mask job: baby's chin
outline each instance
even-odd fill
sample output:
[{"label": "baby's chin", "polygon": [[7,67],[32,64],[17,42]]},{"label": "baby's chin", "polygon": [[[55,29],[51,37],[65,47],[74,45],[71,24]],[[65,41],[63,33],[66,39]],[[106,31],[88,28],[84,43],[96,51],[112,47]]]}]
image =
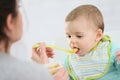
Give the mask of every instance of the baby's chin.
[{"label": "baby's chin", "polygon": [[86,54],[81,52],[80,50],[75,53],[79,56],[85,56]]},{"label": "baby's chin", "polygon": [[77,55],[82,57],[86,55],[84,54],[77,54]]}]

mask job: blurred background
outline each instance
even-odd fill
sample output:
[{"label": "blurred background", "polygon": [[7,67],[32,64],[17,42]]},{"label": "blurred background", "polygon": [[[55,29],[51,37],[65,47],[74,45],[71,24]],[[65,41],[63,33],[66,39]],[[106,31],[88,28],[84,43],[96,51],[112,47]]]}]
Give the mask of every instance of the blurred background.
[{"label": "blurred background", "polygon": [[[120,15],[119,17],[120,11],[120,4],[119,6],[120,1],[118,0],[23,0],[21,5],[22,9],[21,12],[23,13],[24,25],[24,29],[23,36],[22,40],[21,40],[13,45],[11,52],[13,53],[12,55],[20,59],[25,60],[30,60],[31,54],[31,48],[34,43],[39,42],[47,42],[45,43],[50,44],[57,45],[63,47],[68,47],[67,44],[65,37],[64,26],[64,21],[66,16],[71,10],[80,5],[87,4],[92,4],[98,7],[102,13],[104,18],[105,28],[105,34],[110,34],[112,38],[113,41],[119,44],[120,44],[120,37],[117,36],[120,34]],[[63,61],[66,54],[64,52],[55,50],[56,55],[55,59],[59,61]]]}]

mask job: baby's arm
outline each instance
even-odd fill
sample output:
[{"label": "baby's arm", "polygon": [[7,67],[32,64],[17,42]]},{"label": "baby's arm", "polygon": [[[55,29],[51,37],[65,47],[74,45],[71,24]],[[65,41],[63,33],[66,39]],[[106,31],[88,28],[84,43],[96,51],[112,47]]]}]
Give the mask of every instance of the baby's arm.
[{"label": "baby's arm", "polygon": [[120,61],[120,51],[117,51],[116,54],[116,59],[119,63]]}]

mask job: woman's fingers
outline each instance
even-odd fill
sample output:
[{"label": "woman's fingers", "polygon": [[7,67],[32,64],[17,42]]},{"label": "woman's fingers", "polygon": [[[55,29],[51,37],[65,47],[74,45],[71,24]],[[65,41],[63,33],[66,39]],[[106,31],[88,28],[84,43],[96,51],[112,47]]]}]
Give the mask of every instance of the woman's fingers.
[{"label": "woman's fingers", "polygon": [[41,63],[39,55],[33,52],[32,55],[32,57],[31,57],[33,61],[38,62],[36,63]]},{"label": "woman's fingers", "polygon": [[53,52],[53,49],[48,47],[46,47],[46,51],[49,52]]},{"label": "woman's fingers", "polygon": [[54,80],[69,80],[69,78],[67,70],[63,67],[61,68],[60,68],[54,76]]},{"label": "woman's fingers", "polygon": [[54,57],[54,53],[52,48],[50,48],[46,47],[46,51],[49,58],[53,58]]}]

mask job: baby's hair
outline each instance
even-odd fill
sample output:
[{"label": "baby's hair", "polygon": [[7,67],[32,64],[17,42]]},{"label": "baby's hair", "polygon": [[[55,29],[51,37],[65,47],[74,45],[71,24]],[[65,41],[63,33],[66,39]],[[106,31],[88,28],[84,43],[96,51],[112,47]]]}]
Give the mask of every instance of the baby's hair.
[{"label": "baby's hair", "polygon": [[95,6],[91,5],[83,5],[79,6],[71,11],[67,16],[65,20],[66,22],[73,21],[81,17],[82,16],[83,16],[89,20],[91,20],[97,27],[103,31],[104,31],[104,23],[102,14],[99,9]]}]

